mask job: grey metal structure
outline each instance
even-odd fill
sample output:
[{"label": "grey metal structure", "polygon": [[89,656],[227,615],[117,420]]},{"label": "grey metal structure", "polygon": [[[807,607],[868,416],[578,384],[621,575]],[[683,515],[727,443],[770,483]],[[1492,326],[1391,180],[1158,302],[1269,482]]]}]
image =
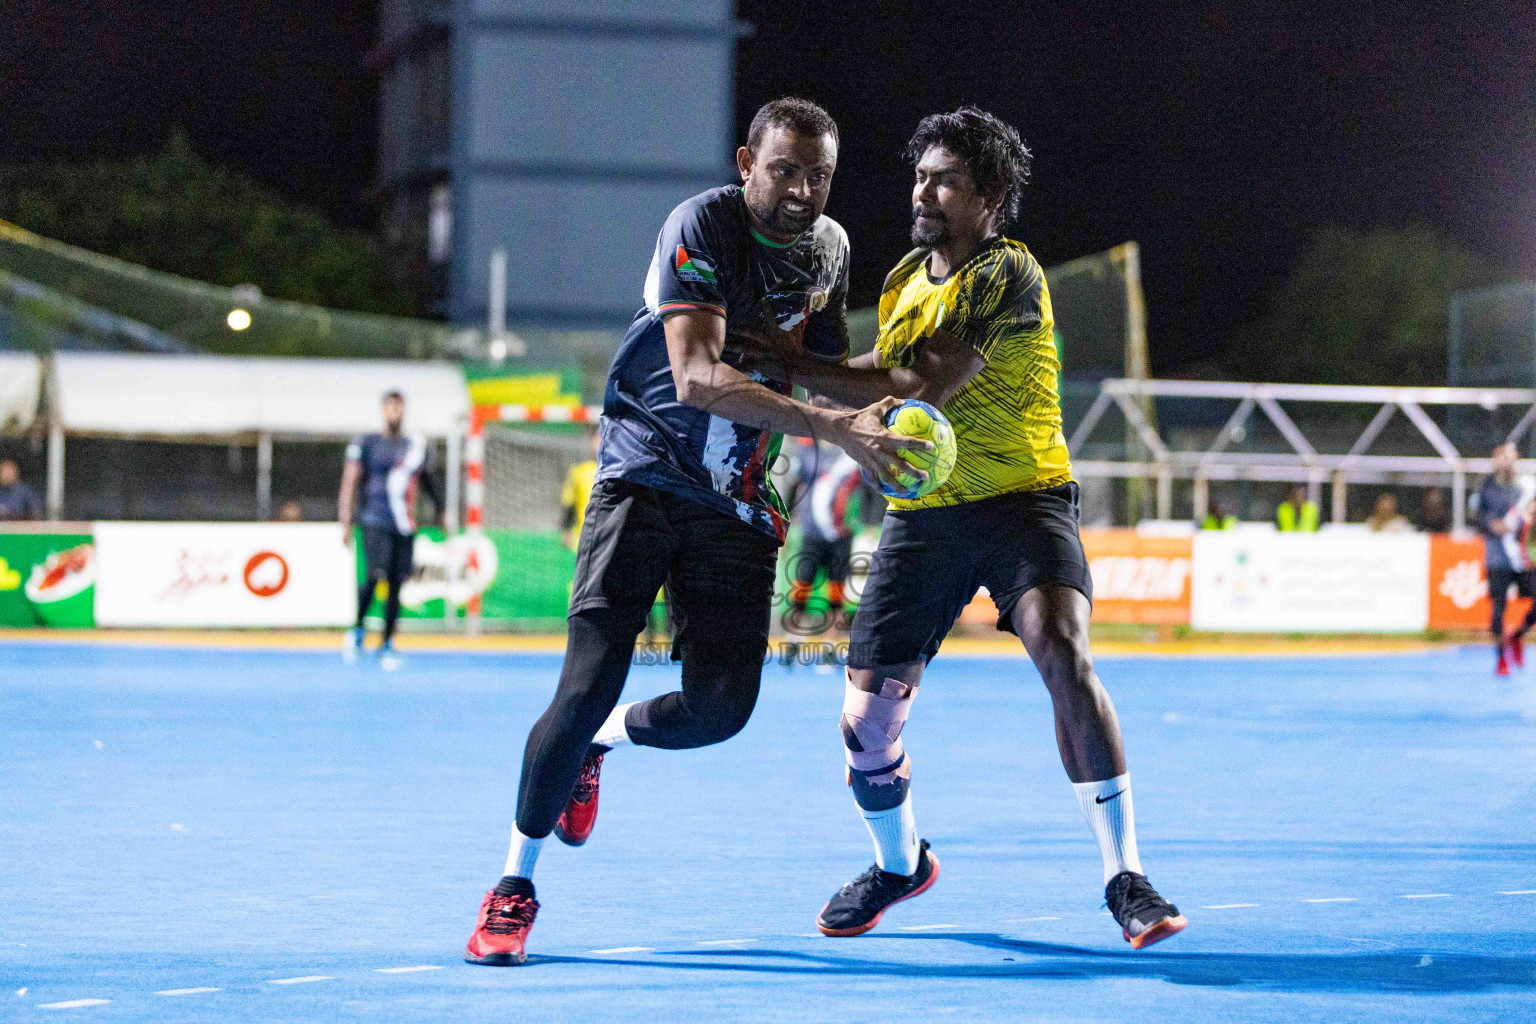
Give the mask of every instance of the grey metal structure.
[{"label": "grey metal structure", "polygon": [[[1505,405],[1526,408],[1507,440],[1517,443],[1536,421],[1536,389],[1303,385],[1197,381],[1107,379],[1068,441],[1075,473],[1081,477],[1139,478],[1155,480],[1157,518],[1171,519],[1173,480],[1193,480],[1195,520],[1202,520],[1208,511],[1210,480],[1243,480],[1306,483],[1312,501],[1319,499],[1323,482],[1332,482],[1334,522],[1343,522],[1347,484],[1396,482],[1432,486],[1450,483],[1453,494],[1453,530],[1464,529],[1468,475],[1492,472],[1490,458],[1462,456],[1424,407],[1474,406],[1488,411]],[[1175,450],[1143,412],[1150,399],[1235,399],[1239,403],[1211,444],[1199,450]],[[1346,451],[1320,451],[1279,403],[1283,402],[1378,406],[1375,415]],[[1146,459],[1094,460],[1076,458],[1109,410],[1117,408],[1150,456]],[[1399,411],[1437,453],[1431,456],[1371,455],[1368,450]],[[1239,453],[1227,449],[1245,430],[1256,410],[1262,413],[1292,447],[1290,452]]]},{"label": "grey metal structure", "polygon": [[463,326],[487,322],[490,259],[497,248],[508,253],[506,315],[512,328],[622,328],[639,306],[644,270],[662,222],[678,201],[734,178],[734,52],[742,27],[735,19],[733,0],[382,0],[380,40],[374,59],[382,77],[378,188],[386,244],[435,309]]}]

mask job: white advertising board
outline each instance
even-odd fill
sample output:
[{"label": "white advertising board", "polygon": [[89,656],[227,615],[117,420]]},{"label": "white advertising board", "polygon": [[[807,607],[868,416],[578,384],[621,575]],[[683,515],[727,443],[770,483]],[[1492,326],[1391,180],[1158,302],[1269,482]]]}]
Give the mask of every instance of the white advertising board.
[{"label": "white advertising board", "polygon": [[341,528],[333,523],[278,523],[240,524],[100,522],[94,526],[98,570],[94,617],[99,626],[269,627],[332,626],[350,625],[355,614],[356,572],[353,551],[343,543]]},{"label": "white advertising board", "polygon": [[1377,534],[1287,533],[1252,531],[1203,531],[1194,536],[1190,624],[1197,630],[1260,632],[1408,632],[1427,629],[1429,609],[1429,536],[1424,534]]}]

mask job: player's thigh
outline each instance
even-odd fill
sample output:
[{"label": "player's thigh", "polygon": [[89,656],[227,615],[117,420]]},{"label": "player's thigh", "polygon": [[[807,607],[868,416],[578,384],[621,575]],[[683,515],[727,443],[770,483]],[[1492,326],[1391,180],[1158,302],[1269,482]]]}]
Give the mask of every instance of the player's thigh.
[{"label": "player's thigh", "polygon": [[977,553],[969,533],[969,516],[964,506],[887,513],[850,631],[848,664],[851,669],[872,669],[883,666],[924,665],[934,656],[947,633],[979,587]]},{"label": "player's thigh", "polygon": [[669,518],[681,538],[672,559],[668,581],[677,626],[675,649],[685,659],[691,649],[709,652],[710,658],[760,662],[767,648],[779,545],[774,538],[728,515],[679,498],[669,502]]},{"label": "player's thigh", "polygon": [[594,485],[580,537],[570,610],[571,614],[596,609],[624,609],[631,612],[650,608],[667,574],[678,540],[660,507],[659,492],[620,480],[606,480]]},{"label": "player's thigh", "polygon": [[820,538],[803,533],[799,547],[791,561],[791,577],[796,581],[807,585],[814,582],[818,572],[827,561],[827,543]]},{"label": "player's thigh", "polygon": [[392,531],[383,527],[365,526],[361,528],[365,569],[367,576],[371,579],[388,578],[392,554]]},{"label": "player's thigh", "polygon": [[986,550],[983,579],[998,610],[997,629],[1017,633],[1014,609],[1024,595],[1048,583],[1076,591],[1091,609],[1092,578],[1079,533],[1077,484],[1070,483],[1051,489],[1010,494],[976,503],[983,515],[978,532]]},{"label": "player's thigh", "polygon": [[414,567],[414,550],[415,534],[394,534],[390,540],[390,547],[388,569],[388,576],[392,585],[397,585],[410,578]]}]

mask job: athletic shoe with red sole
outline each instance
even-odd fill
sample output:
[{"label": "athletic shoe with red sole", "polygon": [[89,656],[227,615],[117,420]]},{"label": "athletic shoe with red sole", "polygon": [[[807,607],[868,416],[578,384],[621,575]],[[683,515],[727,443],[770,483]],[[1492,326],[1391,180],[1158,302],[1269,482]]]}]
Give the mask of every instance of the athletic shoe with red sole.
[{"label": "athletic shoe with red sole", "polygon": [[1515,667],[1524,667],[1523,638],[1522,634],[1516,633],[1509,638],[1509,647],[1511,658]]},{"label": "athletic shoe with red sole", "polygon": [[1175,906],[1163,898],[1152,888],[1144,875],[1127,871],[1116,875],[1106,886],[1106,904],[1117,922],[1121,924],[1124,938],[1137,950],[1168,938],[1183,930],[1188,923]]},{"label": "athletic shoe with red sole", "polygon": [[556,836],[564,843],[571,846],[580,846],[588,840],[594,829],[599,805],[599,778],[604,754],[589,751],[584,760],[570,799],[553,829]]},{"label": "athletic shoe with red sole", "polygon": [[525,943],[540,906],[529,883],[526,895],[499,896],[494,890],[487,892],[480,908],[477,926],[467,945],[464,960],[472,964],[500,966],[520,965],[526,960]]},{"label": "athletic shoe with red sole", "polygon": [[1495,672],[1496,676],[1504,677],[1510,675],[1510,667],[1504,644],[1500,644],[1498,653]]},{"label": "athletic shoe with red sole", "polygon": [[850,937],[862,934],[874,928],[891,906],[917,896],[928,890],[939,877],[940,866],[937,858],[931,854],[927,840],[921,842],[917,872],[909,876],[883,871],[876,865],[842,887],[820,911],[816,923],[821,934],[834,937]]}]

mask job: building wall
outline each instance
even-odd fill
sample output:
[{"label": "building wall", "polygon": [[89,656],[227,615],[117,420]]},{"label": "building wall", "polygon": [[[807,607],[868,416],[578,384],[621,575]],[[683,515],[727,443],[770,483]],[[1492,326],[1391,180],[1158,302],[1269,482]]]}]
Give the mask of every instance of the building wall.
[{"label": "building wall", "polygon": [[[678,201],[733,178],[733,86],[736,27],[730,0],[388,0],[381,15],[381,109],[380,184],[386,241],[422,287],[434,292],[438,310],[461,323],[482,323],[487,315],[488,266],[494,248],[508,251],[508,317],[512,326],[604,328],[623,326],[638,308],[645,269],[661,223]],[[437,105],[440,55],[451,83],[446,104],[447,137],[432,134]],[[435,222],[439,243],[441,261],[429,259]]]}]

